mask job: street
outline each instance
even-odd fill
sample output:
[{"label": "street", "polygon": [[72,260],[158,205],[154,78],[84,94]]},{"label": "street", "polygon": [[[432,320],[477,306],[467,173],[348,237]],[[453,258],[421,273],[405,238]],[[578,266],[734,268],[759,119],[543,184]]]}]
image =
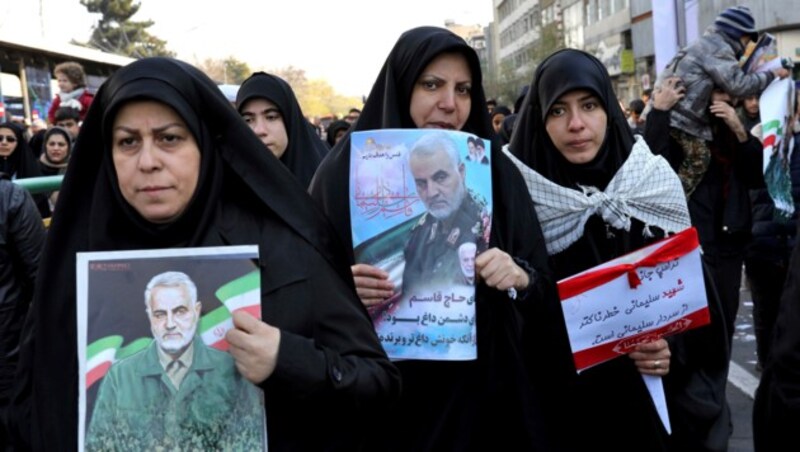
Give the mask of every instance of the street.
[{"label": "street", "polygon": [[733,427],[733,433],[729,442],[729,452],[753,452],[752,425],[751,420],[754,394],[758,384],[759,374],[755,368],[756,363],[755,338],[753,328],[752,305],[751,296],[745,284],[743,284],[740,299],[740,305],[733,340],[732,360],[729,374],[727,394],[732,413]]}]

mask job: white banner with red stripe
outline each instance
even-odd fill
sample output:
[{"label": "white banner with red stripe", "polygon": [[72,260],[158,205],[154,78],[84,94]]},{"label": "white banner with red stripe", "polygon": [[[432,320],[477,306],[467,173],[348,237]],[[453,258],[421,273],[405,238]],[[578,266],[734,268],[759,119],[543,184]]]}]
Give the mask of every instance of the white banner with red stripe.
[{"label": "white banner with red stripe", "polygon": [[666,239],[563,280],[558,284],[573,357],[578,372],[630,352],[636,345],[705,325],[710,322],[697,233],[693,227]]}]

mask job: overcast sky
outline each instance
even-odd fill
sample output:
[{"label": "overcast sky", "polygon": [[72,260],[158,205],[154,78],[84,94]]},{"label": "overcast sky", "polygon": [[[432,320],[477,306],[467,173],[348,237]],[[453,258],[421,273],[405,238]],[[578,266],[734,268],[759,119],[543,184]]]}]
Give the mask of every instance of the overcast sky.
[{"label": "overcast sky", "polygon": [[[492,19],[492,0],[402,0],[395,2],[380,0],[264,0],[227,0],[212,2],[199,2],[195,0],[140,0],[141,8],[134,20],[152,19],[156,24],[148,30],[168,43],[169,49],[177,52],[178,57],[192,63],[208,58],[224,58],[230,55],[248,63],[251,69],[276,69],[291,65],[305,70],[309,78],[324,78],[341,94],[358,96],[367,95],[389,51],[401,33],[410,28],[422,25],[442,26],[447,18],[462,24],[488,24]],[[88,13],[78,0],[24,0],[20,2],[3,1],[0,7],[0,35],[40,36],[43,23],[45,39],[65,42],[75,39],[82,41],[88,40],[91,28],[99,16]]]}]

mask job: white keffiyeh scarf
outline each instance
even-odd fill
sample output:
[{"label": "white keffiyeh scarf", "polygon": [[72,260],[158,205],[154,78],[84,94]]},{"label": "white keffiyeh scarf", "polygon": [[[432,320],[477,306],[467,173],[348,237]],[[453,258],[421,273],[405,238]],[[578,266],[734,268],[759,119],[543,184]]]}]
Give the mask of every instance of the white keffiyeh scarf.
[{"label": "white keffiyeh scarf", "polygon": [[600,215],[606,223],[617,229],[630,230],[632,217],[646,224],[644,234],[650,234],[649,228],[654,225],[668,233],[678,232],[691,226],[686,200],[680,181],[664,158],[653,155],[642,137],[636,137],[636,141],[628,158],[609,183],[604,192],[593,186],[581,186],[582,191],[567,188],[552,182],[527,166],[509,152],[508,145],[503,149],[522,173],[539,217],[549,255],[554,255],[566,249],[583,235],[585,224],[592,214]]}]

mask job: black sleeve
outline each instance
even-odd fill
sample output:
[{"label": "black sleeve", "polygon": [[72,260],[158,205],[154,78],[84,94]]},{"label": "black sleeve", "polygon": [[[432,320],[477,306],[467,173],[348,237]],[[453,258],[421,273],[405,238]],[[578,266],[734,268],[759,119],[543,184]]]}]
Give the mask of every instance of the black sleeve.
[{"label": "black sleeve", "polygon": [[743,143],[738,143],[736,161],[734,168],[737,178],[749,189],[766,188],[763,171],[763,147],[761,142],[747,131],[748,136],[748,140]]},{"label": "black sleeve", "polygon": [[18,260],[22,267],[18,274],[23,275],[26,284],[32,287],[34,282],[45,237],[45,232],[41,217],[33,200],[26,190],[17,187],[12,198],[12,209],[8,218],[9,230],[9,243],[14,244]]},{"label": "black sleeve", "polygon": [[668,161],[673,170],[677,170],[683,159],[683,153],[681,149],[670,136],[670,112],[656,109],[652,109],[648,114],[645,126],[644,138],[653,154],[662,156]]}]

